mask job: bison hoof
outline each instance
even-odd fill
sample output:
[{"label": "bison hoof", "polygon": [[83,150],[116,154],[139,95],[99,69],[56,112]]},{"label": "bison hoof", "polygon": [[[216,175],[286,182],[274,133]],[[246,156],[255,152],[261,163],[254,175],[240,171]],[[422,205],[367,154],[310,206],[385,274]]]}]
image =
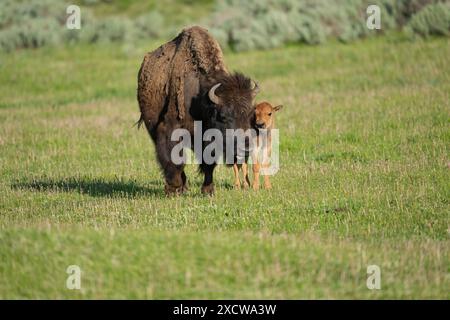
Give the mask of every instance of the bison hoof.
[{"label": "bison hoof", "polygon": [[214,193],[214,185],[212,184],[208,185],[203,185],[201,189],[202,194],[209,195],[213,195]]},{"label": "bison hoof", "polygon": [[183,186],[181,187],[173,186],[166,184],[165,187],[165,193],[168,197],[169,196],[179,195],[186,191],[185,187]]}]

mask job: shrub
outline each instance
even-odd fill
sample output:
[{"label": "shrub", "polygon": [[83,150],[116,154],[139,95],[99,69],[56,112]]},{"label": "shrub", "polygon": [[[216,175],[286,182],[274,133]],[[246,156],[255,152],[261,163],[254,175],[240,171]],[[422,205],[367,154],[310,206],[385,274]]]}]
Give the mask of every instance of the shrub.
[{"label": "shrub", "polygon": [[0,31],[0,50],[5,52],[9,52],[12,51],[19,46],[18,43],[18,32],[15,27],[13,27],[6,30]]},{"label": "shrub", "polygon": [[59,44],[62,40],[62,35],[63,29],[57,20],[49,18],[37,18],[26,21],[26,19],[19,24],[0,31],[0,48],[4,51],[8,52],[20,48],[36,48],[44,46]]},{"label": "shrub", "polygon": [[[150,38],[160,36],[163,29],[163,18],[158,12],[150,12],[139,17],[134,21],[128,18],[110,17],[95,19],[90,8],[83,7],[81,13],[81,30],[68,30],[65,25],[67,17],[66,10],[69,3],[61,0],[32,0],[26,1],[0,0],[0,51],[10,51],[21,48],[36,48],[42,46],[81,42],[91,43],[114,42],[125,42],[134,40],[138,38]],[[83,0],[82,4],[93,4],[97,1]],[[99,0],[99,2],[107,2],[110,0]]]},{"label": "shrub", "polygon": [[131,21],[114,17],[111,17],[100,20],[99,22],[93,22],[87,25],[81,29],[80,36],[81,41],[90,43],[94,43],[101,42],[99,43],[116,42],[124,42],[135,38],[136,33],[136,29]]},{"label": "shrub", "polygon": [[328,37],[335,37],[343,41],[349,41],[357,38],[367,33],[365,25],[365,14],[362,0],[339,1],[333,2],[322,0],[304,0],[300,1],[290,0],[251,0],[244,3],[234,0],[224,0],[219,2],[212,22],[214,33],[219,35],[223,45],[224,37],[226,44],[236,50],[261,49],[273,47],[289,42],[301,42],[309,44],[319,44],[325,42]]},{"label": "shrub", "polygon": [[432,4],[425,7],[420,11],[413,16],[407,25],[408,30],[412,32],[421,36],[427,37],[431,35],[441,35],[448,36],[450,33],[450,4],[446,3],[438,3],[436,4]]},{"label": "shrub", "polygon": [[[432,4],[434,9],[428,9],[412,22],[413,29],[423,33],[444,34],[445,21],[443,4],[436,5],[439,0],[340,0],[333,1],[325,0],[250,0],[243,2],[236,0],[219,0],[210,23],[213,33],[223,46],[228,46],[238,51],[254,49],[263,49],[281,45],[290,42],[299,42],[309,44],[319,44],[324,42],[329,38],[334,38],[344,42],[352,41],[359,38],[378,34],[390,29],[401,27],[403,21],[410,19],[414,14]],[[381,17],[382,29],[378,31],[369,30],[366,25],[367,14],[366,9],[371,3],[379,6],[381,10]]]},{"label": "shrub", "polygon": [[291,12],[288,17],[293,29],[294,35],[291,40],[311,44],[319,44],[325,42],[326,36],[326,31],[324,27],[317,18],[316,20],[311,16],[303,13],[295,12]]},{"label": "shrub", "polygon": [[19,47],[26,48],[36,48],[41,47],[47,45],[53,45],[58,44],[61,40],[61,33],[62,29],[59,23],[55,19],[47,18],[37,18],[28,21],[24,21],[20,27],[16,27],[18,39],[18,43]]},{"label": "shrub", "polygon": [[149,38],[155,38],[159,37],[163,35],[163,31],[164,19],[162,15],[157,11],[151,11],[153,12],[139,16],[135,21],[135,26],[140,37]]},{"label": "shrub", "polygon": [[404,26],[412,17],[414,15],[423,9],[425,6],[439,2],[436,0],[397,0],[396,11],[396,15],[397,21],[400,26]]},{"label": "shrub", "polygon": [[62,25],[65,21],[66,15],[64,2],[52,0],[31,1],[23,2],[8,0],[2,0],[0,7],[0,48],[4,51],[11,51],[18,48],[35,48],[43,46],[59,44],[63,39],[63,33],[64,29]]},{"label": "shrub", "polygon": [[[296,42],[314,45],[323,43],[332,38],[345,42],[349,42],[359,38],[378,34],[393,28],[404,28],[406,32],[426,37],[430,35],[449,35],[449,0],[259,0],[217,0],[216,6],[208,26],[221,45],[239,51],[273,48],[287,43]],[[82,30],[68,30],[65,26],[68,0],[30,0],[24,1],[0,0],[0,51],[10,51],[20,48],[33,48],[42,46],[81,42],[90,43],[117,42],[128,42],[136,39],[155,38],[179,33],[179,27],[164,28],[164,20],[162,15],[156,11],[145,13],[134,19],[113,17],[95,18],[89,6],[102,3],[108,3],[113,0],[80,0],[83,6],[81,14]],[[366,8],[371,4],[380,5],[382,30],[376,31],[366,28]]]},{"label": "shrub", "polygon": [[25,1],[3,0],[0,3],[0,18],[0,29],[2,29],[9,26],[21,24],[21,23],[35,19],[42,19],[46,18],[55,20],[59,23],[64,23],[66,18],[66,13],[65,9],[68,4],[63,1],[53,0],[35,0]]}]

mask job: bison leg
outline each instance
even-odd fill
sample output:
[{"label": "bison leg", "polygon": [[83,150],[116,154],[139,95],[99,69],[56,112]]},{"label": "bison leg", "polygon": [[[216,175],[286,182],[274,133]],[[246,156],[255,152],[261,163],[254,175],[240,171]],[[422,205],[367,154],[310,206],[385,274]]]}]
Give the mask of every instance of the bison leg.
[{"label": "bison leg", "polygon": [[168,138],[165,133],[160,131],[158,135],[156,141],[156,145],[157,157],[163,171],[166,183],[165,187],[165,191],[167,195],[178,194],[183,193],[186,189],[187,178],[184,172],[184,164],[177,165],[172,162],[171,157],[171,152],[173,148],[177,142],[170,141],[170,135]]},{"label": "bison leg", "polygon": [[183,169],[170,163],[164,167],[164,174],[166,182],[165,189],[166,194],[169,195],[176,194],[180,194],[184,192],[185,191],[183,179],[182,177]]},{"label": "bison leg", "polygon": [[183,184],[182,191],[184,192],[188,191],[187,177],[184,171],[184,169],[181,173],[181,176]]},{"label": "bison leg", "polygon": [[165,191],[167,195],[180,194],[188,191],[187,182],[187,178],[185,173],[183,170],[183,166],[176,166],[172,164],[169,164],[164,171],[165,179],[166,180]]},{"label": "bison leg", "polygon": [[213,174],[216,164],[207,164],[203,163],[200,165],[200,169],[204,174],[204,180],[203,184],[201,188],[201,192],[204,194],[211,195],[214,193]]}]

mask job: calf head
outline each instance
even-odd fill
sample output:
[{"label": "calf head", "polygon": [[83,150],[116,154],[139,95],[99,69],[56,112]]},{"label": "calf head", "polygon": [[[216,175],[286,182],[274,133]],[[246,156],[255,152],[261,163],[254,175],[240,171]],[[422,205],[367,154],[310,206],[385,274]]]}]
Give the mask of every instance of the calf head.
[{"label": "calf head", "polygon": [[255,123],[254,124],[256,129],[268,129],[272,127],[273,125],[275,113],[281,109],[284,106],[280,105],[273,107],[270,103],[266,102],[258,103],[255,107],[255,120],[254,118]]}]

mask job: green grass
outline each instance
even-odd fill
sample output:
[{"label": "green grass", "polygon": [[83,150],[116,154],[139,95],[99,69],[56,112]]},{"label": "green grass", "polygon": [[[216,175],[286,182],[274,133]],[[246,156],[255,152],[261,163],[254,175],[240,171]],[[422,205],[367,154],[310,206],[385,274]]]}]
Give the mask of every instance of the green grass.
[{"label": "green grass", "polygon": [[[212,199],[199,193],[201,179],[194,166],[187,167],[191,190],[185,195],[169,199],[164,196],[163,183],[147,133],[131,127],[139,116],[136,98],[136,76],[144,53],[159,44],[83,46],[20,52],[0,57],[0,298],[430,298],[448,299],[449,277],[449,178],[450,46],[447,39],[435,39],[424,42],[407,42],[390,37],[366,40],[347,45],[335,43],[318,47],[295,46],[263,52],[225,53],[229,69],[242,71],[259,81],[262,90],[258,99],[285,104],[277,119],[281,139],[280,172],[272,178],[272,191],[238,191],[232,189],[232,169],[218,167],[216,178],[216,194]],[[83,270],[82,291],[66,290],[66,268],[74,263]],[[371,264],[380,265],[382,290],[366,289],[366,267]]]}]

